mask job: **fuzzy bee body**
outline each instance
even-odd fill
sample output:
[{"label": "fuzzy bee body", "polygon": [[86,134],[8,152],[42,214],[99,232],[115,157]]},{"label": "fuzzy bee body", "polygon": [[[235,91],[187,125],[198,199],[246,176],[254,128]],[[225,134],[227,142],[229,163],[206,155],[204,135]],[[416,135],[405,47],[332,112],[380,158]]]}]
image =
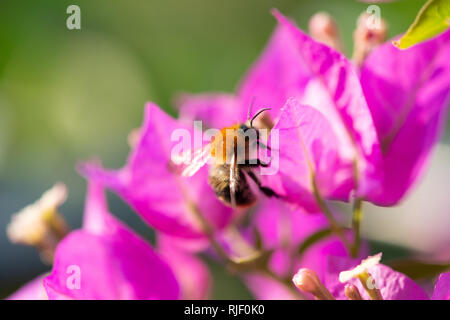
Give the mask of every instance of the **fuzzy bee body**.
[{"label": "fuzzy bee body", "polygon": [[210,143],[202,148],[190,153],[184,154],[180,157],[180,163],[184,157],[193,159],[183,171],[182,176],[192,176],[196,172],[211,159],[213,160],[210,166],[208,181],[218,198],[224,203],[233,207],[246,207],[251,205],[256,201],[256,197],[247,179],[249,178],[254,181],[261,191],[268,196],[276,196],[275,192],[268,188],[261,185],[261,183],[253,170],[260,166],[267,166],[267,164],[261,162],[258,158],[253,156],[255,149],[261,145],[258,131],[253,128],[252,121],[262,112],[269,109],[261,109],[248,123],[242,124],[236,124],[222,129],[215,135]]},{"label": "fuzzy bee body", "polygon": [[[216,165],[211,166],[209,174],[209,183],[213,189],[216,195],[219,199],[227,204],[231,205],[232,203],[230,184],[230,165],[226,164]],[[246,177],[242,169],[238,169],[238,173],[235,177],[236,182],[235,199],[236,206],[242,207],[246,207],[252,205],[256,201],[256,197],[252,191],[250,187]]]}]

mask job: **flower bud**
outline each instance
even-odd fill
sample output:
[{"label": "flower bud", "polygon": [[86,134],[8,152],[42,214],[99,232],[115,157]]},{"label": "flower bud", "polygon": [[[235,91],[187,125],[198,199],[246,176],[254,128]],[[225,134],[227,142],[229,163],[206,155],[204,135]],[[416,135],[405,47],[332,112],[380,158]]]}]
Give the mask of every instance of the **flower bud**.
[{"label": "flower bud", "polygon": [[356,28],[353,35],[354,41],[354,48],[353,55],[352,59],[356,65],[361,66],[365,59],[375,48],[386,40],[387,32],[387,24],[382,18],[375,15],[364,12],[359,17],[357,21]]},{"label": "flower bud", "polygon": [[377,265],[381,259],[383,253],[378,253],[377,255],[371,256],[364,260],[356,267],[350,270],[341,272],[339,275],[339,282],[343,283],[347,282],[354,278],[360,279],[359,280],[372,300],[382,300],[381,294],[379,290],[374,283],[374,279],[367,270]]},{"label": "flower bud", "polygon": [[128,135],[127,140],[129,147],[133,149],[137,144],[139,141],[141,135],[141,129],[139,128],[134,128]]},{"label": "flower bud", "polygon": [[316,40],[325,44],[339,51],[342,51],[342,45],[341,40],[339,35],[339,31],[336,23],[332,16],[325,12],[318,12],[311,17],[309,21],[308,27],[310,35]]},{"label": "flower bud", "polygon": [[354,285],[350,284],[347,284],[345,287],[345,294],[349,300],[363,300],[359,292],[358,288]]},{"label": "flower bud", "polygon": [[306,268],[302,268],[295,274],[293,278],[293,282],[297,288],[305,292],[312,294],[316,299],[321,300],[335,300],[335,299],[322,283],[315,272],[311,270]]},{"label": "flower bud", "polygon": [[65,184],[56,184],[53,188],[44,193],[40,199],[33,204],[26,207],[19,212],[13,215],[11,221],[7,227],[7,235],[11,242],[31,246],[37,247],[40,251],[42,258],[47,262],[51,262],[54,251],[58,243],[69,231],[65,221],[60,215],[57,210],[60,205],[66,200],[67,194],[67,190]]}]

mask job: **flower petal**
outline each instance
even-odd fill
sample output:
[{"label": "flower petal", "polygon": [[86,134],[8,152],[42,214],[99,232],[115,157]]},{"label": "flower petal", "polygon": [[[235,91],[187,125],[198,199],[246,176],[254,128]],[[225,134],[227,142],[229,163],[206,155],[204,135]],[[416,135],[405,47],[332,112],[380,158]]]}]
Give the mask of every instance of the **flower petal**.
[{"label": "flower petal", "polygon": [[[320,213],[312,215],[298,209],[294,209],[279,200],[264,200],[254,213],[253,223],[261,236],[263,249],[274,250],[269,262],[270,270],[282,277],[292,277],[295,271],[301,268],[311,268],[323,279],[327,268],[327,260],[330,255],[348,257],[348,253],[340,240],[335,236],[329,236],[314,243],[298,257],[297,253],[302,243],[314,233],[327,227],[328,223],[326,217]],[[261,299],[297,299],[295,295],[283,285],[269,277],[259,274],[252,273],[244,276],[244,281],[256,298]],[[367,251],[364,247],[362,251]]]},{"label": "flower petal", "polygon": [[180,288],[182,292],[181,299],[194,300],[208,299],[209,297],[212,284],[212,279],[208,269],[204,262],[193,254],[180,248],[177,243],[173,243],[172,239],[160,234],[158,237],[158,251],[160,254],[171,267],[180,285]]},{"label": "flower petal", "polygon": [[[149,245],[126,229],[122,229],[111,236],[102,236],[94,235],[84,231],[74,231],[61,242],[56,251],[55,260],[52,273],[43,281],[50,299],[70,298],[77,299],[178,299],[178,285],[172,272],[166,263],[155,254]],[[71,285],[72,277],[79,276],[81,286]]]},{"label": "flower petal", "polygon": [[[85,222],[86,230],[78,230],[72,232],[60,242],[56,250],[53,268],[51,274],[43,280],[49,299],[177,299],[179,295],[178,284],[170,267],[153,250],[150,245],[131,231],[107,211],[103,211],[100,207],[107,208],[102,202],[104,198],[95,199],[100,196],[98,186],[90,185],[87,201],[87,218]],[[92,207],[92,203],[98,203],[97,207]],[[96,228],[102,225],[110,228]],[[90,222],[95,220],[95,224]]]},{"label": "flower petal", "polygon": [[[367,269],[372,277],[375,285],[379,289],[384,300],[427,300],[428,298],[426,294],[422,288],[410,278],[403,274],[393,270],[387,266],[382,264],[378,264]],[[330,257],[329,262],[328,271],[325,277],[325,284],[335,298],[340,299],[347,299],[344,291],[345,283],[340,283],[339,278],[339,273],[343,271],[349,270],[357,266],[361,260],[338,257]],[[364,299],[370,299],[358,279],[353,279],[348,282],[356,286]]]},{"label": "flower petal", "polygon": [[446,272],[441,274],[438,279],[432,296],[431,299],[434,300],[450,300],[450,272]]},{"label": "flower petal", "polygon": [[371,195],[370,200],[376,204],[383,205],[393,205],[400,201],[411,186],[421,175],[429,160],[430,153],[442,132],[448,107],[448,98],[450,91],[450,31],[434,39],[405,50],[398,50],[389,42],[377,48],[366,60],[361,71],[361,83],[377,129],[384,155],[384,177],[383,186],[379,193]]},{"label": "flower petal", "polygon": [[116,192],[141,215],[143,219],[158,230],[174,236],[189,238],[206,237],[201,229],[201,225],[192,210],[193,205],[202,213],[204,218],[215,228],[219,229],[225,226],[231,218],[232,210],[220,202],[207,182],[207,167],[201,168],[192,178],[185,178],[173,172],[170,166],[172,148],[177,145],[180,141],[171,141],[171,136],[174,131],[184,129],[189,134],[189,138],[194,136],[193,129],[182,125],[159,109],[156,105],[149,103],[146,108],[144,123],[139,143],[133,151],[125,167],[115,171],[103,169],[96,165],[89,164],[81,167],[81,172],[88,177],[99,181]]},{"label": "flower petal", "polygon": [[221,129],[225,127],[228,127],[236,123],[243,123],[246,119],[246,115],[240,107],[239,101],[233,95],[222,93],[213,93],[211,94],[200,94],[196,95],[186,94],[179,95],[176,100],[176,104],[180,111],[179,116],[181,120],[185,121],[189,124],[196,120],[201,120],[206,127],[210,128]]},{"label": "flower petal", "polygon": [[270,113],[274,122],[278,119],[281,109],[289,97],[300,97],[310,77],[308,70],[287,29],[282,26],[278,26],[274,32],[265,49],[261,56],[258,60],[248,72],[241,83],[238,94],[243,105],[248,106],[254,101],[255,109],[263,107],[271,107]]},{"label": "flower petal", "polygon": [[[318,111],[311,107],[302,105],[294,99],[289,99],[282,111],[280,118],[271,133],[271,146],[273,151],[272,164],[278,164],[278,172],[274,175],[264,176],[265,183],[284,199],[300,205],[309,212],[319,212],[313,193],[312,175],[314,174],[318,188],[323,196],[346,200],[353,185],[353,165],[351,159],[345,159],[340,153],[339,142],[327,119]],[[274,134],[278,134],[279,145],[275,147],[273,139]]]},{"label": "flower petal", "polygon": [[254,225],[260,233],[263,243],[265,249],[274,249],[279,248],[288,243],[292,245],[297,246],[313,233],[328,226],[327,219],[322,214],[310,215],[300,209],[296,209],[292,208],[281,201],[276,199],[265,199],[256,209],[252,221]]},{"label": "flower petal", "polygon": [[87,196],[85,202],[85,208],[83,218],[83,230],[87,231],[93,234],[102,235],[110,235],[115,233],[118,228],[122,228],[122,224],[109,213],[107,206],[107,199],[102,185],[96,181],[92,180],[88,182],[87,191]]},{"label": "flower petal", "polygon": [[286,74],[277,74],[266,70],[266,76],[273,74],[275,79],[284,79],[279,81],[284,94],[279,94],[280,98],[284,95],[285,99],[292,97],[299,99],[301,103],[316,108],[326,116],[339,142],[340,154],[358,161],[359,179],[358,183],[359,195],[363,196],[373,189],[377,189],[380,176],[378,169],[381,162],[381,154],[376,131],[355,70],[353,66],[343,55],[331,48],[310,38],[277,11],[273,11],[283,31],[279,31],[285,38],[282,45],[286,48],[286,53],[280,48],[272,59],[278,63],[289,65],[289,68],[277,68],[268,63],[268,68],[281,72],[286,72]]},{"label": "flower petal", "polygon": [[245,283],[252,293],[255,298],[259,300],[294,300],[298,299],[291,290],[277,281],[269,277],[259,274],[247,274],[244,279]]},{"label": "flower petal", "polygon": [[43,284],[43,280],[46,274],[37,277],[24,285],[6,299],[9,300],[48,300],[47,294]]}]

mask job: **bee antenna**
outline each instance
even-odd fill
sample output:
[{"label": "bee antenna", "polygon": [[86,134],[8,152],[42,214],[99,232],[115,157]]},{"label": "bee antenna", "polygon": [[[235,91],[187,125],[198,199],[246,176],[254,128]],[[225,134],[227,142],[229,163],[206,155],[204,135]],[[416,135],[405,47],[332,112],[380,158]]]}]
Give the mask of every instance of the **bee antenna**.
[{"label": "bee antenna", "polygon": [[252,124],[255,119],[262,113],[265,111],[271,110],[271,108],[264,108],[260,110],[253,116],[253,117],[250,121],[250,125],[251,129],[253,127]]},{"label": "bee antenna", "polygon": [[248,111],[247,120],[250,120],[251,116],[251,113],[253,105],[255,101],[255,97],[254,95],[251,99],[251,100]]}]

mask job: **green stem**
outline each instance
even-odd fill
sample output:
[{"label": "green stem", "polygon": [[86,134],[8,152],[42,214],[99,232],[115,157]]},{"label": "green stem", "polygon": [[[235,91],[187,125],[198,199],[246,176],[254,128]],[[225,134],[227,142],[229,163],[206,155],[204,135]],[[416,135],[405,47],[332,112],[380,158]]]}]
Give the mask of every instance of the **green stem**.
[{"label": "green stem", "polygon": [[312,179],[313,193],[316,201],[322,211],[328,220],[331,228],[334,233],[339,237],[349,253],[351,252],[351,245],[346,236],[343,229],[335,219],[331,211],[327,205],[317,186],[316,181],[313,174]]},{"label": "green stem", "polygon": [[304,299],[298,291],[292,284],[289,278],[283,279],[285,278],[280,277],[270,270],[266,262],[264,265],[258,264],[252,264],[253,260],[251,259],[236,259],[229,256],[218,241],[214,238],[214,232],[212,228],[208,222],[203,216],[199,209],[193,204],[191,204],[191,211],[201,224],[203,230],[207,236],[210,243],[213,248],[219,256],[227,265],[231,267],[235,270],[238,270],[243,267],[244,263],[246,266],[254,266],[252,271],[259,272],[275,280],[286,287],[295,296],[299,299]]},{"label": "green stem", "polygon": [[354,239],[353,244],[351,249],[351,253],[352,257],[357,257],[357,256],[359,252],[361,241],[360,229],[362,218],[363,218],[362,203],[363,202],[361,198],[360,198],[355,199],[355,200],[353,208],[352,225],[354,233]]},{"label": "green stem", "polygon": [[[356,196],[353,204],[352,225],[354,236],[353,243],[351,249],[351,255],[353,258],[357,257],[360,248],[361,240],[361,236],[360,231],[361,223],[363,216],[362,207],[363,199],[358,196]],[[358,161],[356,157],[353,164],[355,182],[355,192],[358,192],[359,186],[359,176]]]},{"label": "green stem", "polygon": [[367,272],[364,272],[357,276],[362,285],[372,300],[383,300],[383,298],[379,289],[375,287],[375,283],[371,283],[371,286],[369,287],[368,283],[373,281],[370,279],[373,279],[371,275]]}]

